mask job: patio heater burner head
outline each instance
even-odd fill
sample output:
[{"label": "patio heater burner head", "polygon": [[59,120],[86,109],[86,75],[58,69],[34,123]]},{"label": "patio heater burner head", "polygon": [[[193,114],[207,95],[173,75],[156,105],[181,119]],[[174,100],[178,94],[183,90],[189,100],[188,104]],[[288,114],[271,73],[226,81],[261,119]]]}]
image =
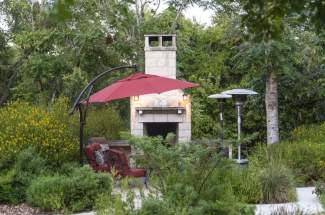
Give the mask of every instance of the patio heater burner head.
[{"label": "patio heater burner head", "polygon": [[212,94],[214,95],[209,95],[208,98],[218,99],[219,100],[224,101],[225,99],[232,98],[232,95],[224,94]]},{"label": "patio heater burner head", "polygon": [[247,99],[247,96],[250,95],[257,95],[258,93],[254,91],[246,89],[233,89],[231,90],[223,91],[222,94],[224,94],[231,95],[234,101],[237,103],[243,104]]}]

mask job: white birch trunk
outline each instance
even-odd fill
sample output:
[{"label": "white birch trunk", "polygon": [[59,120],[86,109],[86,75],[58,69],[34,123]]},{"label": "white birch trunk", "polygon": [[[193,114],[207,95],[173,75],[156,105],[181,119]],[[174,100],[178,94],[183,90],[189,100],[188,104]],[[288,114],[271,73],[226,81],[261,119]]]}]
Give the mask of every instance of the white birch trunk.
[{"label": "white birch trunk", "polygon": [[279,142],[279,137],[278,116],[278,96],[277,83],[275,75],[273,73],[269,73],[267,77],[266,84],[265,102],[266,106],[266,110],[267,128],[267,144],[273,144]]}]

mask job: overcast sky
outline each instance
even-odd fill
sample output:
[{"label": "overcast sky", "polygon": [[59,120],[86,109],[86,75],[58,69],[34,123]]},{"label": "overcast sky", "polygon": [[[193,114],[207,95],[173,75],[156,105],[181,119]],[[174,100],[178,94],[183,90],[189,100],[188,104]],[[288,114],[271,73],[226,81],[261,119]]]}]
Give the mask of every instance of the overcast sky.
[{"label": "overcast sky", "polygon": [[188,8],[186,11],[184,11],[185,18],[186,17],[193,20],[194,19],[201,24],[205,25],[209,25],[208,26],[212,24],[212,20],[213,12],[212,10],[204,10],[204,9],[197,6],[196,6]]},{"label": "overcast sky", "polygon": [[[195,5],[186,9],[183,13],[185,17],[192,20],[196,20],[199,23],[203,25],[207,25],[207,26],[211,25],[212,21],[213,11],[211,10],[204,10],[203,8],[196,5]],[[160,12],[167,8],[166,0],[162,0],[162,3],[158,11]]]}]

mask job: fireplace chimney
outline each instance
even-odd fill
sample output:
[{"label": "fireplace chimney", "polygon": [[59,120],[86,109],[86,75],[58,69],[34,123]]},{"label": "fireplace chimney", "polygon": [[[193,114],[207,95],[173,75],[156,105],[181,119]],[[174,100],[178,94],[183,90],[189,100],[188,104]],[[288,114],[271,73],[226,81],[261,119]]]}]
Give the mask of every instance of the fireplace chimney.
[{"label": "fireplace chimney", "polygon": [[[154,136],[159,135],[166,137],[166,133],[175,133],[177,141],[190,141],[191,137],[191,100],[189,96],[184,96],[183,90],[174,90],[159,94],[142,95],[137,97],[130,97],[131,134],[137,136],[145,136],[143,135]],[[156,34],[154,35],[145,35],[145,73],[155,75],[176,79],[176,34]]]},{"label": "fireplace chimney", "polygon": [[150,74],[162,76],[170,78],[176,79],[176,34],[163,34],[161,35],[145,35],[145,73]]}]

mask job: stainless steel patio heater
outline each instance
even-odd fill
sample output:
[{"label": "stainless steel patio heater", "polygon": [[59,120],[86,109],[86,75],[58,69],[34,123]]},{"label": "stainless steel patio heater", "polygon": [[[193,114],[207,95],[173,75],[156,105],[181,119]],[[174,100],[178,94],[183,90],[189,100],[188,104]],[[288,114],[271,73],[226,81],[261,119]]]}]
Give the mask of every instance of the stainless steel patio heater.
[{"label": "stainless steel patio heater", "polygon": [[248,160],[246,159],[241,159],[241,115],[241,110],[244,103],[247,99],[247,96],[250,95],[257,95],[258,93],[254,91],[246,89],[231,89],[233,90],[229,90],[222,92],[222,94],[231,95],[235,103],[237,112],[237,129],[238,137],[237,135],[238,147],[238,156],[236,162],[239,164],[244,164],[248,163]]},{"label": "stainless steel patio heater", "polygon": [[[223,115],[224,111],[224,103],[226,99],[232,98],[232,96],[231,95],[223,94],[214,94],[207,97],[210,98],[217,99],[219,102],[219,117],[221,128],[221,138],[220,136],[221,141],[221,145],[223,146],[224,138],[224,119]],[[231,160],[232,158],[232,147],[231,143],[228,147],[228,156]]]}]

